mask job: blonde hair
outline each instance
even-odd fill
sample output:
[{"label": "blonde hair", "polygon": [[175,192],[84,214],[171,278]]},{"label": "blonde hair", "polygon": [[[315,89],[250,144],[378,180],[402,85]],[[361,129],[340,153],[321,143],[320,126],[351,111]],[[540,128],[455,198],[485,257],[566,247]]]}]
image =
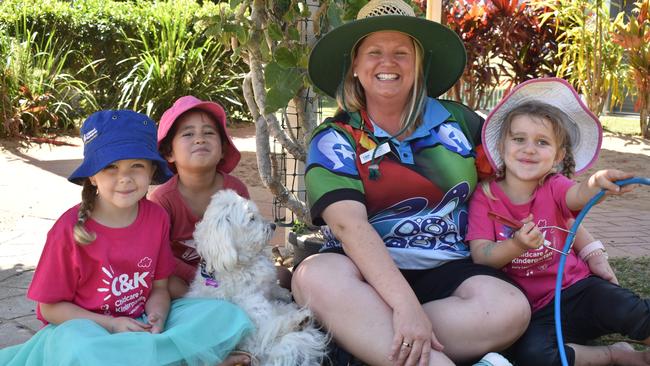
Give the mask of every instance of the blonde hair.
[{"label": "blonde hair", "polygon": [[[411,90],[407,107],[402,113],[400,127],[404,128],[410,120],[414,121],[407,131],[411,131],[415,129],[422,123],[421,110],[427,97],[426,90],[426,86],[424,81],[423,52],[422,47],[417,40],[409,36],[413,43],[415,51],[415,81]],[[367,109],[365,94],[363,87],[357,78],[354,77],[352,67],[349,67],[343,80],[336,93],[336,98],[339,109],[349,112],[357,112]],[[352,49],[351,64],[356,57],[357,50],[368,35],[366,35],[358,41]]]},{"label": "blonde hair", "polygon": [[93,232],[89,232],[85,226],[85,223],[90,216],[94,208],[97,196],[97,187],[91,184],[90,179],[86,178],[83,183],[82,194],[82,200],[78,212],[78,218],[73,230],[74,238],[79,245],[86,245],[92,243],[96,238],[96,234]]},{"label": "blonde hair", "polygon": [[[540,121],[549,121],[553,134],[557,142],[558,150],[556,154],[562,151],[564,152],[564,157],[559,167],[552,169],[539,180],[540,185],[551,175],[557,173],[564,175],[570,179],[575,172],[575,162],[573,155],[570,136],[565,126],[569,123],[567,115],[558,108],[545,103],[537,102],[526,102],[515,107],[506,115],[499,131],[499,141],[497,147],[503,155],[504,145],[510,131],[510,128],[515,117],[524,115]],[[491,180],[481,181],[481,187],[488,197],[493,200],[497,200],[488,187]],[[495,179],[503,178],[505,174],[505,163],[497,170]]]}]

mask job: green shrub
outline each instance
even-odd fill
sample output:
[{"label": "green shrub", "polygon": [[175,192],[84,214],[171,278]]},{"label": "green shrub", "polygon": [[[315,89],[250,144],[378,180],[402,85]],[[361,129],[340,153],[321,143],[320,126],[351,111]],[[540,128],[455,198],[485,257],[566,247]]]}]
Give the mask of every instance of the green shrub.
[{"label": "green shrub", "polygon": [[79,70],[87,64],[86,59],[103,61],[79,76],[89,83],[95,80],[95,74],[106,76],[97,85],[96,94],[101,103],[110,105],[115,99],[110,75],[114,75],[120,71],[116,66],[117,61],[129,54],[121,42],[121,31],[134,34],[136,24],[146,18],[140,8],[129,2],[119,2],[95,0],[79,0],[72,2],[53,0],[4,0],[0,6],[0,20],[9,35],[16,36],[18,31],[13,25],[24,19],[31,30],[39,37],[36,41],[49,37],[52,30],[56,30],[58,42],[74,45],[76,53],[68,56],[66,68]]},{"label": "green shrub", "polygon": [[239,92],[241,83],[241,68],[231,64],[228,51],[215,40],[192,32],[190,17],[177,16],[178,13],[161,13],[156,23],[139,29],[139,39],[126,39],[131,45],[130,49],[141,50],[138,54],[120,63],[131,66],[118,81],[121,91],[119,108],[128,108],[146,113],[156,120],[160,118],[165,109],[169,108],[178,97],[190,94],[202,99],[214,100],[220,102],[232,117],[241,107]]},{"label": "green shrub", "polygon": [[66,71],[65,66],[68,58],[75,53],[65,42],[59,42],[53,30],[47,38],[40,37],[23,22],[14,27],[18,31],[15,37],[3,37],[2,44],[3,63],[0,71],[2,78],[1,94],[3,110],[1,135],[14,136],[22,134],[37,135],[43,132],[71,130],[75,128],[74,121],[82,110],[96,107],[95,101],[88,89],[88,84]]},{"label": "green shrub", "polygon": [[[194,23],[200,18],[218,13],[218,5],[208,2],[201,5],[194,0],[173,0],[154,2],[142,0],[129,1],[95,0],[2,0],[0,4],[0,34],[21,38],[15,24],[24,21],[33,32],[36,43],[47,39],[55,29],[58,44],[68,44],[74,46],[74,51],[67,54],[63,68],[90,87],[99,108],[116,108],[120,106],[129,106],[146,111],[148,103],[155,116],[159,109],[168,107],[167,102],[190,92],[200,97],[220,100],[228,111],[231,118],[249,119],[247,111],[243,113],[241,107],[243,99],[239,82],[241,66],[230,64],[230,51],[225,51],[215,44],[209,44],[201,32],[195,31]],[[169,24],[183,24],[185,28],[179,35],[185,38],[177,40],[186,47],[187,54],[180,52],[171,56],[162,49],[172,50],[165,44],[160,47],[156,44]],[[158,64],[165,71],[165,75],[147,77],[136,69]],[[176,85],[181,74],[186,71],[191,73],[186,75],[182,85]],[[136,86],[145,88],[145,95],[136,96]],[[186,56],[196,57],[188,59],[189,65],[184,65]],[[217,74],[204,76],[209,69]],[[200,66],[202,74],[195,71],[196,64]],[[178,70],[168,70],[171,66]],[[195,83],[190,88],[188,82]],[[163,89],[167,81],[167,90]],[[86,110],[85,115],[93,111]]]}]

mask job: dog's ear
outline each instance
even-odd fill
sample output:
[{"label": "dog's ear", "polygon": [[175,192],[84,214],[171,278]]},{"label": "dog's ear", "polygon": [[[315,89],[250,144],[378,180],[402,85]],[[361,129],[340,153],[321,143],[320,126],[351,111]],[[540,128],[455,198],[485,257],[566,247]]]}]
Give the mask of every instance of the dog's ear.
[{"label": "dog's ear", "polygon": [[237,263],[237,253],[233,239],[232,226],[230,219],[224,207],[224,210],[220,212],[213,210],[206,210],[204,217],[196,226],[194,233],[194,237],[197,247],[197,252],[206,263],[206,269],[210,272],[216,271],[221,272],[233,269]]}]

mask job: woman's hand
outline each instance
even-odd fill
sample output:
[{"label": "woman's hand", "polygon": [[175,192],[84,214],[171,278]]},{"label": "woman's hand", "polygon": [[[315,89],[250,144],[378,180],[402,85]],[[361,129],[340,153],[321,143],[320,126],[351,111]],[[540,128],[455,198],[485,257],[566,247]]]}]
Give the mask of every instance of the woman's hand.
[{"label": "woman's hand", "polygon": [[433,333],[431,322],[423,309],[416,296],[390,256],[381,237],[368,221],[368,215],[364,205],[356,201],[339,201],[328,206],[323,212],[323,217],[334,235],[340,240],[347,255],[357,267],[364,279],[377,293],[392,311],[393,338],[386,357],[397,366],[407,365],[428,365],[431,349],[441,350],[442,346]]},{"label": "woman's hand", "polygon": [[429,360],[431,349],[439,351],[443,350],[443,345],[438,341],[434,334],[430,320],[419,303],[414,304],[407,304],[398,308],[393,309],[393,323],[394,335],[388,360],[392,360],[394,364],[399,366],[404,365],[410,366],[415,365],[425,366],[429,364]]},{"label": "woman's hand", "polygon": [[114,317],[110,322],[110,329],[108,329],[111,333],[132,332],[146,332],[151,331],[152,325],[144,323],[129,317]]}]

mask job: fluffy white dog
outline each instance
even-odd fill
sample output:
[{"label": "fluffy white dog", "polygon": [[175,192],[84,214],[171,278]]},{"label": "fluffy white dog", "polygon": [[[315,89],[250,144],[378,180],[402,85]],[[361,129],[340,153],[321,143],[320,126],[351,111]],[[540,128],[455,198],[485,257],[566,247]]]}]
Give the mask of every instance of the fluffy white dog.
[{"label": "fluffy white dog", "polygon": [[201,265],[187,295],[189,297],[208,297],[227,300],[236,304],[245,310],[257,328],[239,344],[238,348],[249,352],[263,365],[291,366],[296,365],[320,365],[328,341],[327,336],[315,327],[311,311],[305,308],[299,308],[291,301],[289,292],[277,284],[275,267],[266,251],[275,226],[262,217],[254,203],[239,196],[233,190],[223,190],[213,196],[202,220],[197,224],[194,234],[198,254],[202,257]]}]

